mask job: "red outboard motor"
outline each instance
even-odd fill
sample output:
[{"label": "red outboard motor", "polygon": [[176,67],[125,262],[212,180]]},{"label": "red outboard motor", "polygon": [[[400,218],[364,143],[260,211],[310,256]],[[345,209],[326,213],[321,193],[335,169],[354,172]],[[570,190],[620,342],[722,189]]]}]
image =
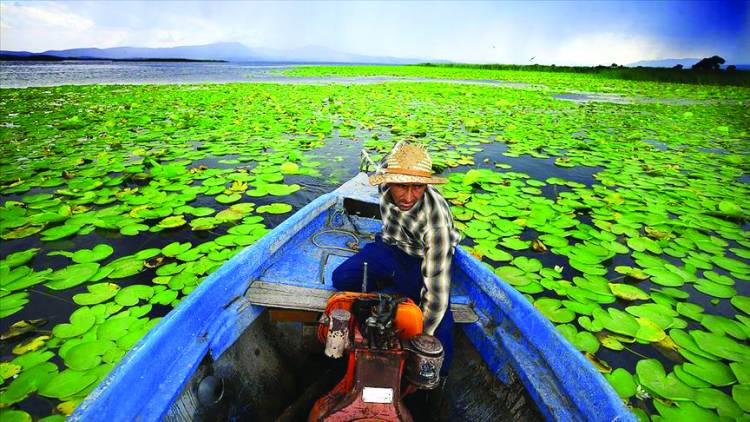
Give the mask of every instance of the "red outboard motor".
[{"label": "red outboard motor", "polygon": [[402,402],[403,392],[402,374],[406,374],[408,383],[417,388],[431,389],[438,385],[443,356],[442,345],[435,337],[422,334],[422,312],[410,299],[400,299],[387,295],[345,292],[334,295],[329,300],[318,331],[319,339],[326,344],[325,352],[329,357],[340,358],[348,352],[348,363],[345,376],[333,389],[316,402],[309,416],[309,421],[349,421],[356,420],[385,421],[412,421],[411,414]]}]

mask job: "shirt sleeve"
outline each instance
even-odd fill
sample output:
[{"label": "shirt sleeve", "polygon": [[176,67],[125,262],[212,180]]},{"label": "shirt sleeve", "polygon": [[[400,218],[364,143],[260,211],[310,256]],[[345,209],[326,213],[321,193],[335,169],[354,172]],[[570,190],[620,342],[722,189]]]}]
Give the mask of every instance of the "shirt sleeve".
[{"label": "shirt sleeve", "polygon": [[424,236],[425,252],[421,270],[424,281],[424,286],[422,293],[421,307],[423,312],[423,333],[433,335],[449,307],[450,279],[450,267],[454,251],[450,241],[450,227],[440,226],[427,231]]}]

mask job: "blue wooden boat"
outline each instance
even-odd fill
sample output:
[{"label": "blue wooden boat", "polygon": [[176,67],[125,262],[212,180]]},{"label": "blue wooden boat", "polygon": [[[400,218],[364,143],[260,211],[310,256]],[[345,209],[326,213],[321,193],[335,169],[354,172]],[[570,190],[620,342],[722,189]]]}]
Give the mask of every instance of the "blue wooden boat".
[{"label": "blue wooden boat", "polygon": [[[304,419],[316,387],[325,376],[325,359],[311,351],[310,334],[316,323],[292,312],[273,311],[279,307],[318,311],[332,293],[331,272],[351,254],[352,241],[363,246],[379,229],[376,190],[368,185],[366,175],[361,173],[335,191],[317,198],[213,273],[142,339],[78,407],[71,420],[140,421],[171,420],[283,420]],[[566,341],[526,299],[459,246],[454,259],[452,283],[453,311],[457,321],[454,364],[445,387],[440,414],[428,414],[426,420],[512,420],[627,421],[636,419],[593,365]]]}]

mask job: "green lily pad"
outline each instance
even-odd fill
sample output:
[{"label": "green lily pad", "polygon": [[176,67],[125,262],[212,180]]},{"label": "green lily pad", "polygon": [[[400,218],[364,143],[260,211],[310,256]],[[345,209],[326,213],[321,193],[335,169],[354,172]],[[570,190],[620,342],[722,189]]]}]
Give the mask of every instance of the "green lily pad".
[{"label": "green lily pad", "polygon": [[636,366],[636,371],[638,378],[642,385],[657,395],[668,400],[679,401],[694,401],[696,394],[695,390],[689,387],[678,379],[673,373],[666,374],[662,365],[657,359],[646,359],[638,362]]},{"label": "green lily pad", "polygon": [[562,303],[559,300],[551,298],[544,297],[534,301],[534,306],[547,318],[552,322],[561,323],[567,323],[575,319],[575,313],[565,308],[561,308]]},{"label": "green lily pad", "polygon": [[621,265],[616,267],[615,266],[615,271],[626,276],[634,278],[638,280],[645,280],[651,276],[645,273],[642,269],[638,268],[629,267]]},{"label": "green lily pad", "polygon": [[731,304],[735,306],[738,309],[749,315],[750,315],[750,297],[744,296],[735,296],[730,299]]},{"label": "green lily pad", "polygon": [[141,259],[126,257],[126,258],[113,261],[105,266],[111,269],[111,271],[108,275],[109,278],[114,279],[119,279],[128,277],[140,273],[143,269],[146,263]]},{"label": "green lily pad", "polygon": [[74,235],[82,228],[79,225],[65,224],[60,226],[54,227],[46,230],[41,233],[42,236],[41,240],[46,241],[52,241],[57,240]]},{"label": "green lily pad", "polygon": [[23,251],[12,253],[7,256],[1,261],[0,260],[0,265],[7,265],[10,269],[26,263],[32,259],[40,249],[38,248],[31,248]]},{"label": "green lily pad", "polygon": [[287,213],[292,210],[292,206],[288,204],[282,203],[273,203],[261,206],[257,208],[257,213],[281,214]]},{"label": "green lily pad", "polygon": [[715,412],[703,408],[691,402],[680,401],[671,407],[656,400],[653,401],[654,406],[662,417],[662,420],[675,421],[689,420],[690,421],[713,421],[717,420],[717,416]]},{"label": "green lily pad", "polygon": [[115,296],[120,288],[118,285],[111,283],[101,283],[88,286],[87,285],[88,293],[80,293],[73,296],[73,301],[80,305],[93,305],[104,302]]},{"label": "green lily pad", "polygon": [[714,297],[726,299],[730,298],[736,295],[736,290],[732,287],[716,283],[703,279],[701,279],[693,285],[695,289],[701,292]]},{"label": "green lily pad", "polygon": [[707,352],[720,357],[727,359],[731,361],[742,362],[750,361],[750,347],[746,345],[737,342],[725,336],[717,334],[694,330],[689,333],[694,339],[697,345]]},{"label": "green lily pad", "polygon": [[154,296],[150,299],[150,303],[155,304],[168,305],[177,298],[178,292],[174,290],[165,290],[154,294]]},{"label": "green lily pad", "polygon": [[636,300],[645,300],[650,298],[650,295],[637,287],[625,284],[609,283],[608,285],[612,293],[619,298],[622,299],[631,301]]},{"label": "green lily pad", "polygon": [[4,297],[0,298],[0,318],[5,318],[23,309],[24,306],[29,302],[28,297],[28,293],[24,292],[17,292]]},{"label": "green lily pad", "polygon": [[112,247],[106,244],[99,244],[90,250],[86,249],[79,250],[74,253],[72,257],[72,261],[79,263],[89,263],[101,261],[111,255],[115,251]]},{"label": "green lily pad", "polygon": [[301,186],[296,184],[289,185],[279,184],[269,184],[264,187],[270,195],[277,196],[284,196],[289,195],[299,190],[300,190]]},{"label": "green lily pad", "polygon": [[32,422],[32,416],[26,412],[21,410],[9,409],[0,409],[0,420],[7,422]]},{"label": "green lily pad", "polygon": [[242,194],[238,193],[233,193],[229,194],[222,194],[218,195],[215,197],[216,201],[222,204],[228,204],[233,203],[238,201],[242,198]]},{"label": "green lily pad", "polygon": [[148,300],[154,295],[154,289],[150,286],[137,284],[128,286],[120,290],[115,298],[115,302],[124,306],[135,306],[141,299]]},{"label": "green lily pad", "polygon": [[711,386],[711,384],[687,372],[683,368],[683,366],[678,364],[673,367],[673,371],[676,377],[687,385],[692,388],[707,388]]},{"label": "green lily pad", "polygon": [[719,390],[711,388],[702,388],[697,390],[695,401],[696,404],[707,409],[716,409],[721,416],[728,417],[734,419],[741,417],[743,413],[742,409],[735,402],[732,398]]},{"label": "green lily pad", "polygon": [[192,230],[196,231],[203,230],[210,230],[216,227],[224,221],[214,217],[204,217],[202,218],[197,218],[190,221],[190,225]]},{"label": "green lily pad", "polygon": [[750,384],[750,362],[732,362],[729,366],[740,384]]},{"label": "green lily pad", "polygon": [[607,310],[599,309],[594,310],[593,315],[596,321],[600,323],[603,327],[612,332],[626,335],[631,337],[635,337],[640,327],[639,323],[635,318],[628,314],[615,308],[608,308]]},{"label": "green lily pad", "polygon": [[100,364],[102,360],[101,356],[115,346],[114,342],[107,340],[95,340],[93,341],[83,342],[74,346],[67,351],[64,358],[65,364],[68,368],[79,371],[86,371],[94,368]]},{"label": "green lily pad", "polygon": [[93,383],[98,379],[95,375],[84,372],[67,369],[52,377],[47,383],[39,387],[38,394],[42,396],[60,399],[74,395]]},{"label": "green lily pad", "polygon": [[512,250],[524,250],[529,248],[531,244],[531,241],[522,240],[516,237],[509,237],[504,239],[499,243],[505,247]]},{"label": "green lily pad", "polygon": [[99,270],[100,265],[97,263],[82,263],[78,264],[74,264],[56,271],[49,276],[49,281],[44,285],[54,290],[63,290],[83,284],[93,277]]},{"label": "green lily pad", "polygon": [[173,242],[161,249],[161,253],[165,256],[170,257],[174,257],[187,251],[193,246],[190,242],[181,243],[177,242]]},{"label": "green lily pad", "polygon": [[173,216],[167,217],[162,220],[158,223],[157,227],[164,229],[176,228],[188,224],[182,215],[177,216]]},{"label": "green lily pad", "polygon": [[12,363],[19,365],[25,370],[27,370],[39,364],[47,361],[54,357],[54,353],[48,350],[36,350],[38,351],[29,352],[19,356],[13,359]]},{"label": "green lily pad", "polygon": [[600,344],[598,339],[592,334],[586,331],[578,332],[574,326],[570,324],[562,324],[564,325],[557,326],[557,328],[565,338],[579,350],[583,352],[587,352],[593,354],[598,351]]},{"label": "green lily pad", "polygon": [[718,387],[728,386],[735,383],[736,379],[729,366],[717,360],[708,359],[683,349],[680,353],[687,358],[690,362],[686,362],[682,364],[685,372],[711,384]]},{"label": "green lily pad", "polygon": [[717,256],[715,255],[710,258],[713,263],[718,266],[724,269],[733,273],[750,273],[750,265],[747,264],[741,261],[723,256]]},{"label": "green lily pad", "polygon": [[635,381],[633,375],[623,368],[617,368],[612,373],[603,375],[621,398],[626,400],[635,395],[637,390]]},{"label": "green lily pad", "polygon": [[25,370],[6,387],[0,394],[0,405],[4,407],[17,403],[23,400],[35,391],[41,385],[46,384],[48,380],[52,378],[57,372],[57,366],[49,362],[43,362]]},{"label": "green lily pad", "polygon": [[696,321],[701,321],[703,317],[703,313],[704,309],[702,306],[688,302],[679,302],[676,306],[677,312],[683,315]]},{"label": "green lily pad", "polygon": [[656,342],[660,341],[666,337],[666,334],[661,327],[654,322],[647,318],[639,317],[637,320],[640,327],[639,328],[635,336],[637,339],[649,342]]},{"label": "green lily pad", "polygon": [[87,331],[93,327],[96,321],[96,317],[88,307],[82,307],[73,312],[70,317],[70,323],[59,324],[53,328],[52,332],[56,337],[63,338],[69,338],[76,337],[87,332]]},{"label": "green lily pad", "polygon": [[536,259],[532,258],[528,258],[523,256],[518,257],[514,258],[512,263],[517,267],[522,270],[526,273],[534,273],[539,271],[542,269],[542,265],[540,261]]},{"label": "green lily pad", "polygon": [[732,387],[732,396],[734,400],[739,406],[742,410],[746,412],[750,412],[750,385],[736,385]]},{"label": "green lily pad", "polygon": [[527,284],[531,282],[532,280],[531,276],[526,273],[522,270],[516,267],[510,266],[503,266],[495,269],[495,273],[504,281],[511,285],[516,286],[522,286]]},{"label": "green lily pad", "polygon": [[101,340],[116,340],[123,336],[127,333],[129,328],[136,320],[136,318],[128,316],[118,317],[120,316],[112,318],[105,321],[97,327],[97,338]]}]

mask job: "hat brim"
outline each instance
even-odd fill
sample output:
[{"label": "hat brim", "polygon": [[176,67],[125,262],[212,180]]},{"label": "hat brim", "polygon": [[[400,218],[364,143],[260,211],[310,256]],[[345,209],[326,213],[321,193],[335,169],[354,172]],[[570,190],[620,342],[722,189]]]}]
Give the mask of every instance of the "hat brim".
[{"label": "hat brim", "polygon": [[427,177],[409,175],[399,174],[387,173],[385,174],[374,174],[369,177],[369,181],[370,185],[379,185],[384,183],[427,184],[444,184],[448,182],[447,178],[433,176]]}]

